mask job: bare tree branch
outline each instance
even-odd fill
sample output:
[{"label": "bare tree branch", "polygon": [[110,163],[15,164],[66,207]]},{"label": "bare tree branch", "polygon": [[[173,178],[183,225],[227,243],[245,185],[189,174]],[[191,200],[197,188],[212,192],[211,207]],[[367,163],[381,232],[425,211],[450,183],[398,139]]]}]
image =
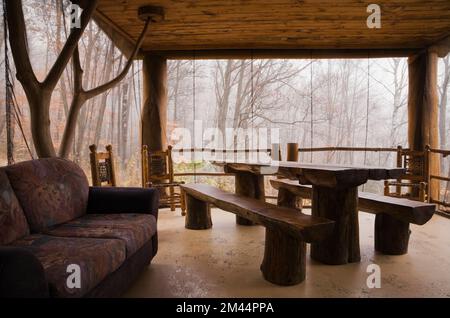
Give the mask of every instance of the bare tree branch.
[{"label": "bare tree branch", "polygon": [[79,4],[82,5],[83,11],[80,18],[81,19],[80,28],[72,28],[72,29],[68,38],[58,57],[43,83],[44,88],[49,90],[53,90],[62,74],[69,61],[72,56],[74,51],[78,44],[79,39],[80,39],[94,12],[98,4],[98,0],[91,0]]},{"label": "bare tree branch", "polygon": [[150,24],[150,19],[148,19],[145,24],[144,28],[137,42],[132,54],[128,60],[123,70],[117,77],[102,85],[87,91],[85,91],[86,97],[88,99],[92,98],[108,90],[118,84],[127,74],[142,44]]}]

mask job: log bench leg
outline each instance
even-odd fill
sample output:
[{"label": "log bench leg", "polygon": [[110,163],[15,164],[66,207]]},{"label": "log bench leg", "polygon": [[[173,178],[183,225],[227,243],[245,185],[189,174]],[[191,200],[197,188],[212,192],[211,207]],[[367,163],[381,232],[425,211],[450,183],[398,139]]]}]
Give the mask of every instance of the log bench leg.
[{"label": "log bench leg", "polygon": [[323,241],[311,244],[311,257],[316,260],[326,264],[337,265],[360,261],[359,232],[357,202],[358,204],[358,191],[357,187],[342,189],[313,186],[312,215],[315,216],[327,218],[335,221],[335,226],[332,235],[328,237]]},{"label": "log bench leg", "polygon": [[194,197],[186,193],[185,195],[186,201],[187,213],[185,219],[185,228],[195,230],[208,229],[212,227],[211,215],[210,210],[210,205],[207,203],[197,199]]},{"label": "log bench leg", "polygon": [[279,230],[271,228],[266,228],[265,247],[264,257],[261,266],[261,270],[265,279],[272,283],[280,285],[294,285],[300,283],[305,279],[306,258],[306,243],[297,238],[286,234]]},{"label": "log bench leg", "polygon": [[278,191],[277,201],[277,205],[279,206],[292,208],[297,209],[301,211],[302,207],[302,199],[296,195],[286,189],[282,187],[280,187]]},{"label": "log bench leg", "polygon": [[[264,177],[250,172],[236,171],[235,178],[235,192],[240,195],[252,198],[256,198],[263,201],[265,200],[264,183]],[[236,215],[236,223],[239,225],[244,225],[249,226],[257,224],[245,218]]]},{"label": "log bench leg", "polygon": [[392,255],[402,255],[407,253],[410,234],[409,223],[402,221],[384,213],[376,214],[375,225],[375,250],[383,254]]}]

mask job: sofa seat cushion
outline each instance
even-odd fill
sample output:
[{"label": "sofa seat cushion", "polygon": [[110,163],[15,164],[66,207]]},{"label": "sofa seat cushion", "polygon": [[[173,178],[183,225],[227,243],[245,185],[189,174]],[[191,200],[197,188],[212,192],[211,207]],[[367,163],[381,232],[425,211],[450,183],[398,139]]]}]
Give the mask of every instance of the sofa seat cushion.
[{"label": "sofa seat cushion", "polygon": [[[81,297],[87,293],[100,283],[105,277],[119,268],[126,258],[125,244],[122,240],[112,239],[78,238],[67,238],[38,234],[33,234],[16,241],[10,245],[28,249],[39,259],[45,271],[50,290],[51,297]],[[72,272],[68,272],[68,266],[72,264],[80,266],[80,278],[81,284],[80,288],[71,288],[66,284]]]},{"label": "sofa seat cushion", "polygon": [[29,227],[23,211],[13,190],[3,167],[0,171],[0,245],[5,245],[29,234]]},{"label": "sofa seat cushion", "polygon": [[156,220],[154,216],[149,214],[138,214],[131,213],[127,214],[88,214],[84,216],[60,225],[54,227],[45,231],[46,234],[64,237],[78,237],[107,238],[120,239],[126,244],[127,256],[128,257],[135,253],[139,248],[149,241],[156,232]]},{"label": "sofa seat cushion", "polygon": [[37,233],[50,226],[63,223],[81,216],[85,214],[87,206],[89,189],[88,181],[82,169],[74,163],[70,161],[58,158],[46,158],[18,163],[5,168],[12,187],[25,214],[32,233]]}]

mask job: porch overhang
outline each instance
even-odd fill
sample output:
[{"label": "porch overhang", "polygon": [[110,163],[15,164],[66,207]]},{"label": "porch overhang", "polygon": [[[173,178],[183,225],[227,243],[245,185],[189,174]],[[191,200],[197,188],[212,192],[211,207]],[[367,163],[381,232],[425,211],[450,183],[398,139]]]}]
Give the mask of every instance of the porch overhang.
[{"label": "porch overhang", "polygon": [[[442,43],[450,34],[450,2],[446,0],[419,1],[411,0],[381,0],[376,2],[381,8],[381,28],[368,28],[366,22],[369,15],[367,8],[371,1],[349,0],[336,1],[292,0],[262,1],[257,0],[239,1],[234,0],[224,1],[201,0],[197,1],[100,0],[95,19],[121,50],[127,55],[141,32],[143,25],[137,14],[139,7],[149,5],[161,6],[165,12],[164,21],[153,24],[142,46],[142,52],[150,51],[176,58],[191,56],[194,50],[198,58],[236,58],[249,56],[249,51],[256,52],[257,56],[274,58],[279,57],[300,58],[313,55],[317,57],[364,57],[368,55],[375,57],[389,57],[408,56],[430,46]],[[448,52],[448,45],[444,45],[441,49]]]}]

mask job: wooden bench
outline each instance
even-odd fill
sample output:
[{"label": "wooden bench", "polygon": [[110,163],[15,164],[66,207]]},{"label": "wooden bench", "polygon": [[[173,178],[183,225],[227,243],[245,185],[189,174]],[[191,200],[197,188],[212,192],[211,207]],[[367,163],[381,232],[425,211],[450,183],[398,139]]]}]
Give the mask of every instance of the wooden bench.
[{"label": "wooden bench", "polygon": [[333,232],[334,221],[323,218],[315,217],[303,214],[291,208],[281,207],[256,199],[227,192],[206,184],[184,184],[182,188],[186,196],[187,211],[185,227],[193,230],[206,229],[212,227],[210,208],[211,204],[221,209],[232,213],[264,226],[266,230],[264,259],[260,268],[266,280],[279,285],[292,285],[302,282],[305,278],[306,243],[321,241]]},{"label": "wooden bench", "polygon": [[[427,203],[400,198],[390,197],[364,192],[358,192],[358,210],[376,214],[375,227],[375,250],[384,254],[395,255],[407,254],[409,238],[411,232],[409,228],[410,223],[422,225],[429,221],[435,212],[435,205]],[[308,185],[302,185],[297,181],[286,179],[274,179],[270,181],[272,186],[279,191],[277,205],[282,206],[300,208],[297,203],[298,198],[312,199],[314,195],[312,187]]]}]

